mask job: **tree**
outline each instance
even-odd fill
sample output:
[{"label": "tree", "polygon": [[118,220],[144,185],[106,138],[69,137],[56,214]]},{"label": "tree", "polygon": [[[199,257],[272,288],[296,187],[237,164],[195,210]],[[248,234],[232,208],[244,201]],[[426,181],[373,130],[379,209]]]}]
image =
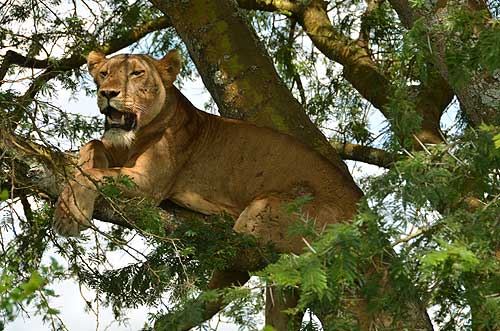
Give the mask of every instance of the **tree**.
[{"label": "tree", "polygon": [[[226,269],[240,249],[247,253],[243,268],[254,271],[280,294],[290,290],[300,291],[301,299],[288,313],[298,315],[309,309],[320,317],[324,329],[430,329],[425,311],[435,306],[434,321],[443,329],[494,330],[500,328],[499,212],[500,170],[499,96],[500,39],[497,2],[469,1],[413,2],[393,0],[357,2],[229,0],[203,1],[107,1],[103,2],[6,1],[0,7],[2,61],[0,69],[0,138],[2,205],[9,206],[18,200],[23,209],[22,215],[7,213],[2,220],[2,274],[0,286],[2,318],[7,322],[29,301],[57,328],[57,312],[50,307],[51,281],[69,276],[102,292],[119,317],[121,309],[142,304],[156,305],[168,296],[173,310],[159,312],[152,320],[158,330],[196,326],[231,301],[226,314],[252,328],[251,311],[261,309],[261,294],[238,288],[204,292],[211,271]],[[82,68],[87,52],[96,48],[108,54],[130,47],[159,55],[176,46],[192,61],[185,62],[184,78],[199,74],[223,116],[239,118],[288,133],[320,152],[349,177],[344,159],[373,164],[385,169],[382,175],[367,177],[363,184],[366,195],[352,224],[339,224],[317,234],[306,224],[293,230],[316,237],[301,256],[275,256],[271,249],[257,248],[251,238],[241,238],[231,232],[231,221],[223,216],[209,220],[165,202],[160,210],[143,201],[128,201],[118,189],[133,182],[107,183],[102,190],[105,197],[94,217],[116,225],[99,236],[95,251],[84,250],[82,241],[56,239],[50,228],[52,207],[63,182],[72,169],[72,157],[55,146],[61,139],[77,146],[94,134],[100,120],[68,114],[53,106],[58,87],[92,90]],[[102,271],[104,249],[132,249],[125,243],[134,233],[144,237],[152,251],[124,269]],[[42,253],[54,248],[71,263],[67,270],[55,263],[41,264]],[[387,126],[378,132],[372,126],[381,113]],[[442,119],[444,114],[457,113],[453,126]],[[315,329],[312,321],[302,328]]]}]

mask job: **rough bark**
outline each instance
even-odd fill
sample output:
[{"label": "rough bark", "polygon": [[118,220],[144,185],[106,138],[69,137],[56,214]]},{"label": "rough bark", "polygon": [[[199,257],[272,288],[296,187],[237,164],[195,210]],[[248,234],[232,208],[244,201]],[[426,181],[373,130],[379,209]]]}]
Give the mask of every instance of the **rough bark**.
[{"label": "rough bark", "polygon": [[293,14],[316,47],[327,57],[343,66],[343,73],[345,77],[356,89],[359,93],[376,107],[382,110],[387,103],[391,87],[391,83],[377,67],[366,48],[362,47],[362,43],[341,34],[332,24],[327,14],[325,1],[316,1],[316,0],[305,2],[291,6],[288,2],[284,1],[246,0],[238,0],[239,6],[243,8],[272,11],[287,10]]}]

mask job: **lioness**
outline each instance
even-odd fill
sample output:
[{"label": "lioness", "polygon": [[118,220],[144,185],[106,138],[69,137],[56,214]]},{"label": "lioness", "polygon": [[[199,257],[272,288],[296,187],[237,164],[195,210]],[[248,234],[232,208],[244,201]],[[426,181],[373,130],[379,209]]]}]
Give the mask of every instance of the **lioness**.
[{"label": "lioness", "polygon": [[[349,177],[319,154],[288,135],[240,121],[215,116],[196,109],[173,85],[181,66],[181,58],[177,51],[172,51],[159,61],[145,55],[119,55],[108,59],[101,53],[93,51],[88,56],[88,68],[97,85],[97,102],[101,113],[105,115],[105,132],[102,140],[92,140],[81,149],[79,159],[80,171],[62,192],[56,205],[54,227],[57,232],[66,236],[74,236],[90,225],[97,193],[94,184],[107,176],[116,177],[120,175],[131,176],[141,194],[159,202],[168,199],[180,205],[207,215],[225,212],[237,219],[233,230],[253,235],[263,242],[271,241],[279,251],[300,253],[304,246],[304,240],[286,235],[293,218],[284,211],[283,205],[302,195],[311,195],[314,199],[302,207],[302,211],[315,221],[315,226],[321,230],[326,224],[345,221],[351,218],[357,209],[355,203],[362,194]],[[243,271],[228,272],[212,282],[212,286],[227,286],[236,282],[244,283],[249,275]]]}]

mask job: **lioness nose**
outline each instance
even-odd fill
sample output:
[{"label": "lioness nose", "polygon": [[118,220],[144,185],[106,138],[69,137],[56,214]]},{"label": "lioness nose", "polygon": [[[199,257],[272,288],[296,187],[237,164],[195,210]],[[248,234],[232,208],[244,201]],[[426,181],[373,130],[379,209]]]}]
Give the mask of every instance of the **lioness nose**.
[{"label": "lioness nose", "polygon": [[100,90],[100,94],[104,97],[108,99],[110,99],[119,95],[120,93],[120,91],[116,90],[109,90],[103,89],[105,90]]}]

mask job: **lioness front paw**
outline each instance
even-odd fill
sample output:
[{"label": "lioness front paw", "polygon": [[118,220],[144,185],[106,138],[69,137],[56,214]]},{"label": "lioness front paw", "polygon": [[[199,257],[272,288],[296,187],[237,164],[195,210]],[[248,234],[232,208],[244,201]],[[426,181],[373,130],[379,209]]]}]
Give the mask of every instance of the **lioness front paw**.
[{"label": "lioness front paw", "polygon": [[65,236],[78,236],[81,231],[91,226],[90,220],[93,212],[93,200],[88,197],[76,194],[69,186],[63,190],[55,206],[53,226],[54,230],[59,234]]}]

